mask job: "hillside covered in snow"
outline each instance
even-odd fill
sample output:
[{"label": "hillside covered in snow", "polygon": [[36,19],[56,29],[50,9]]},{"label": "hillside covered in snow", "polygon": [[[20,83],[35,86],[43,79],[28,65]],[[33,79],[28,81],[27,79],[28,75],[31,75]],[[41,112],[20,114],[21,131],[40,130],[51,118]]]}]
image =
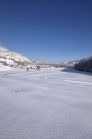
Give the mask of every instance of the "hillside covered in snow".
[{"label": "hillside covered in snow", "polygon": [[33,69],[38,69],[38,67],[45,68],[53,67],[51,65],[42,63],[42,62],[34,60],[30,60],[24,56],[18,53],[14,52],[10,52],[8,49],[1,46],[0,47],[0,63],[2,63],[2,65],[11,67],[15,68],[28,69],[26,68]]},{"label": "hillside covered in snow", "polygon": [[92,56],[88,58],[86,58],[84,59],[79,62],[80,63],[75,64],[75,67],[74,68],[78,70],[83,71],[92,72]]},{"label": "hillside covered in snow", "polygon": [[22,55],[18,53],[14,52],[10,52],[8,49],[1,46],[0,47],[0,62],[3,63],[4,63],[4,65],[12,66],[13,67],[26,66],[29,64],[31,64],[31,61],[29,59]]},{"label": "hillside covered in snow", "polygon": [[8,70],[10,67],[4,66],[1,62],[0,64],[0,71]]}]

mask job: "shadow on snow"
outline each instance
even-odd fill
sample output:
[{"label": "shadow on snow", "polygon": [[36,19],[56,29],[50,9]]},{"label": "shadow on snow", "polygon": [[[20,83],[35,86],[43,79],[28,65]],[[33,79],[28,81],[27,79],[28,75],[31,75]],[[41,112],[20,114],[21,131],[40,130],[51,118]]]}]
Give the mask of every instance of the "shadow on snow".
[{"label": "shadow on snow", "polygon": [[63,72],[67,72],[71,73],[69,72],[74,73],[83,74],[92,76],[92,73],[91,72],[79,71],[72,68],[65,68],[61,70]]}]

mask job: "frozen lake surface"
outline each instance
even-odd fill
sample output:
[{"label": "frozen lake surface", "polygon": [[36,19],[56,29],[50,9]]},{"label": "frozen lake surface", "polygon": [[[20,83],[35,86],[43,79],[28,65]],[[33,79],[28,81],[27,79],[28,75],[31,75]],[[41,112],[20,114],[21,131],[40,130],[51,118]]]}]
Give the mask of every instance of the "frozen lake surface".
[{"label": "frozen lake surface", "polygon": [[57,68],[52,69],[43,69],[40,71],[33,70],[28,72],[24,70],[11,69],[2,71],[1,69],[0,74],[0,139],[92,139],[92,73],[80,72],[73,69]]}]

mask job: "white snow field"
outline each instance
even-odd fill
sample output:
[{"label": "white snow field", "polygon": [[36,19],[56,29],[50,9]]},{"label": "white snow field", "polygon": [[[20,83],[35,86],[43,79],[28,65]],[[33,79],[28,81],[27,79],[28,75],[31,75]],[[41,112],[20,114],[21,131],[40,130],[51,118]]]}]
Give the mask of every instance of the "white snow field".
[{"label": "white snow field", "polygon": [[33,70],[28,72],[24,70],[12,69],[0,71],[0,139],[92,139],[92,73],[80,72],[73,69],[59,68],[52,69],[43,69],[40,71]]},{"label": "white snow field", "polygon": [[[0,65],[0,71],[8,70],[9,69],[11,68],[3,65],[2,64],[1,62]],[[0,73],[1,73],[2,72],[0,72]]]}]

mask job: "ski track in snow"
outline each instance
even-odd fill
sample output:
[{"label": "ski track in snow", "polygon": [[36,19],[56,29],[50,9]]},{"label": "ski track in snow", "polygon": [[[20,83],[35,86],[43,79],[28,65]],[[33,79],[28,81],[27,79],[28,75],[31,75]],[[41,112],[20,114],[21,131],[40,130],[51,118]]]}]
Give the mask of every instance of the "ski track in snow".
[{"label": "ski track in snow", "polygon": [[[48,71],[44,69],[41,71],[33,71],[28,72],[21,70],[9,70],[1,72],[3,76],[0,76],[0,139],[92,139],[92,86],[91,88],[92,82],[92,72],[90,75],[81,73],[72,69],[68,69],[68,73],[64,68],[58,68],[54,69],[48,69]],[[8,76],[3,75],[7,74]]]},{"label": "ski track in snow", "polygon": [[90,84],[91,86],[92,83],[90,82],[85,82],[77,81],[67,80],[63,80],[66,82],[76,83],[81,84],[79,83],[84,84]]}]

